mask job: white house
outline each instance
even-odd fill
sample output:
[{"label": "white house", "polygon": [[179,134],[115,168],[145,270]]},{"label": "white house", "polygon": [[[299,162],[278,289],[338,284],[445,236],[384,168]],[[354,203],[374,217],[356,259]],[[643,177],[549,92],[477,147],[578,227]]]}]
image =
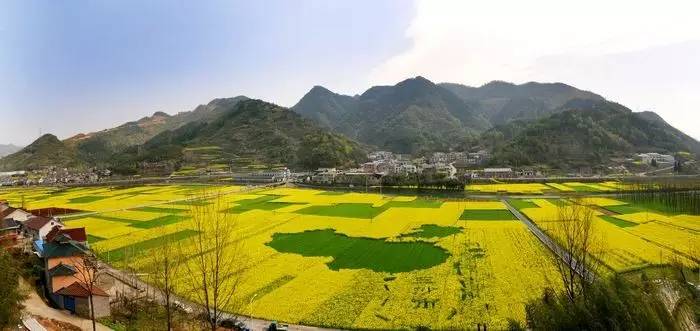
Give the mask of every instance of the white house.
[{"label": "white house", "polygon": [[32,216],[24,222],[22,226],[24,230],[25,235],[29,235],[36,240],[43,240],[46,236],[54,227],[58,227],[62,228],[64,225],[54,218],[50,218],[39,216]]},{"label": "white house", "polygon": [[658,163],[674,163],[675,159],[672,155],[668,155],[656,153],[641,153],[643,154],[638,154],[637,157],[642,163],[647,164],[651,164],[654,160]]}]

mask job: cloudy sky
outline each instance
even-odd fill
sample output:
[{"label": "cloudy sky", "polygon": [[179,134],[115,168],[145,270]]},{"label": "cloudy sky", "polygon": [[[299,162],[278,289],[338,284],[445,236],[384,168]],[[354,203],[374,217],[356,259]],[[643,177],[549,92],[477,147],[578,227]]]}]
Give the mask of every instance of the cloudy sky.
[{"label": "cloudy sky", "polygon": [[171,113],[188,110],[217,97],[245,95],[291,107],[312,85],[322,85],[341,93],[356,94],[376,84],[393,84],[408,77],[421,75],[436,82],[447,81],[479,86],[492,80],[562,82],[595,92],[638,111],[653,109],[673,125],[700,139],[700,24],[697,20],[700,4],[696,1],[590,1],[573,3],[564,1],[374,1],[187,1],[54,1],[10,0],[0,3],[0,119],[0,143],[28,144],[42,133],[54,133],[63,139],[77,133],[104,129],[160,111]]}]

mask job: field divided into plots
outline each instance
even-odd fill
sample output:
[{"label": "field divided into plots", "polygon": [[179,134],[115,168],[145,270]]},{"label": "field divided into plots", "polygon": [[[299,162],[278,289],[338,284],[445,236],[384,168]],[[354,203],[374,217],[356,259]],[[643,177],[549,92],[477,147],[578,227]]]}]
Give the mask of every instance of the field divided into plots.
[{"label": "field divided into plots", "polygon": [[[16,204],[23,202],[30,209],[56,207],[95,213],[77,213],[64,218],[67,227],[87,227],[92,245],[111,264],[145,270],[150,262],[149,253],[167,241],[177,241],[186,252],[191,238],[197,234],[191,224],[191,205],[216,206],[217,212],[236,221],[235,232],[242,240],[245,253],[251,262],[237,293],[240,302],[247,302],[238,312],[272,320],[332,327],[387,329],[416,327],[422,325],[445,329],[473,329],[478,324],[486,324],[493,329],[506,328],[508,319],[525,320],[524,303],[541,295],[545,287],[559,287],[559,280],[544,246],[497,200],[459,201],[359,193],[328,192],[319,190],[286,188],[246,191],[234,186],[206,187],[181,185],[99,188],[1,190],[0,197]],[[689,215],[668,215],[649,211],[641,212],[633,206],[613,199],[592,197],[585,201],[596,213],[596,229],[605,236],[606,245],[595,254],[611,270],[622,271],[665,263],[680,251],[686,263],[693,263],[692,255],[697,256],[697,248],[686,243],[697,240],[700,218]],[[514,199],[508,201],[545,230],[557,217],[557,206],[569,202],[561,199]],[[202,196],[203,189],[210,193],[225,192],[217,202],[212,197],[191,201],[187,198]],[[186,296],[188,292],[183,272],[178,281],[179,291]]]}]

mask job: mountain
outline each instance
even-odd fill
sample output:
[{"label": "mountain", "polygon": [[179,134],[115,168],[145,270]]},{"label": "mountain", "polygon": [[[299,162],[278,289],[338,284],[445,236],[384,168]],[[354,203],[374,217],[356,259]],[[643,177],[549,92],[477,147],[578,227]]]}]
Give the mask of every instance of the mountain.
[{"label": "mountain", "polygon": [[249,157],[262,164],[283,164],[308,169],[351,165],[363,160],[366,154],[358,144],[342,136],[330,133],[286,108],[258,100],[246,100],[227,106],[216,119],[194,121],[175,129],[162,132],[143,144],[128,149],[114,158],[123,166],[129,164],[133,166],[142,162],[154,162],[165,161],[182,163],[188,150],[216,147],[224,154],[239,157]]},{"label": "mountain", "polygon": [[562,169],[604,164],[612,157],[623,157],[634,153],[647,152],[674,153],[682,151],[700,153],[700,143],[669,125],[657,115],[649,112],[635,113],[623,106],[613,102],[588,99],[573,99],[555,110],[553,115],[534,121],[515,121],[494,128],[484,133],[481,138],[494,152],[494,163],[514,166],[543,164]]},{"label": "mountain", "polygon": [[446,150],[462,146],[471,138],[490,127],[488,121],[480,115],[468,104],[448,90],[420,76],[405,80],[393,86],[374,86],[358,96],[354,97],[336,94],[322,87],[314,87],[291,109],[303,116],[360,142],[401,153],[417,153],[434,150]]},{"label": "mountain", "polygon": [[82,161],[78,159],[75,150],[69,147],[55,136],[50,134],[45,134],[26,147],[17,152],[0,159],[0,170],[6,171],[21,170],[31,170],[43,168],[47,166],[66,167],[75,167],[83,165]]},{"label": "mountain", "polygon": [[21,148],[21,147],[13,145],[14,144],[0,144],[0,158],[4,157],[5,156],[16,152],[22,149]]},{"label": "mountain", "polygon": [[163,131],[174,129],[191,122],[213,119],[221,115],[224,110],[239,102],[248,99],[245,95],[231,98],[214,99],[206,105],[200,105],[191,111],[181,112],[175,115],[170,115],[163,112],[157,112],[149,117],[144,117],[136,121],[128,122],[117,127],[87,134],[79,134],[65,140],[66,144],[77,151],[80,158],[91,164],[102,165],[108,163],[112,154],[122,151],[128,147],[142,144]]},{"label": "mountain", "polygon": [[500,125],[516,120],[533,120],[545,117],[562,110],[564,105],[573,99],[604,101],[603,97],[588,91],[584,91],[562,83],[539,83],[533,82],[517,85],[512,83],[500,81],[494,81],[479,87],[471,87],[459,84],[449,83],[438,84],[449,90],[462,99],[489,120],[492,125]]}]

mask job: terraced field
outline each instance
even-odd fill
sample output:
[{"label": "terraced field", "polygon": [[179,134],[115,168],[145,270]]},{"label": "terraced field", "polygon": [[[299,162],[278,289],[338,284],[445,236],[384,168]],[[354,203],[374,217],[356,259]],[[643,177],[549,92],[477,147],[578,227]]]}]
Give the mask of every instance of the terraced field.
[{"label": "terraced field", "polygon": [[[508,211],[503,203],[495,200],[463,201],[428,200],[412,196],[384,196],[376,194],[327,192],[318,190],[286,188],[247,191],[235,186],[207,187],[171,185],[122,188],[33,189],[0,191],[0,198],[33,209],[52,207],[70,209],[73,213],[62,218],[68,227],[87,227],[92,247],[106,260],[117,267],[128,266],[147,271],[149,253],[167,241],[176,241],[186,253],[196,232],[192,226],[190,209],[193,205],[216,207],[216,213],[235,219],[235,231],[250,262],[236,296],[245,305],[228,308],[243,314],[287,322],[344,328],[395,329],[425,325],[445,329],[474,329],[477,324],[486,324],[492,329],[506,328],[508,319],[525,320],[524,303],[541,295],[545,287],[559,288],[560,284],[544,246]],[[606,246],[596,252],[596,257],[613,271],[624,271],[667,262],[680,252],[685,264],[696,263],[699,216],[642,213],[623,202],[605,198],[588,198],[586,203],[596,211],[596,228],[606,239]],[[547,231],[548,223],[556,222],[558,205],[566,200],[512,199],[511,203]],[[189,293],[184,270],[178,281],[180,293],[186,297]],[[205,188],[208,193],[222,192],[220,200],[203,196]]]}]

